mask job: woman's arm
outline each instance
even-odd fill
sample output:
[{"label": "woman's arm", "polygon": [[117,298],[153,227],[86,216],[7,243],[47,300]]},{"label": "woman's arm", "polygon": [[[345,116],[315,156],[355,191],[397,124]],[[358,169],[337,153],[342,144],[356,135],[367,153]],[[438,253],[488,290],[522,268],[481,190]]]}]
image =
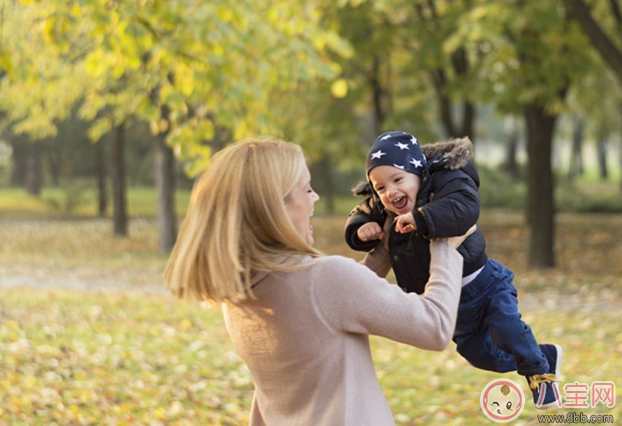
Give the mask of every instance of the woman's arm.
[{"label": "woman's arm", "polygon": [[420,296],[414,293],[405,293],[398,286],[388,284],[368,269],[356,263],[352,260],[336,256],[327,259],[317,265],[320,274],[314,283],[314,302],[325,319],[337,332],[348,332],[383,336],[396,341],[429,350],[443,350],[451,340],[454,331],[461,285],[463,258],[449,242],[437,241],[431,243],[431,275],[424,294]]}]

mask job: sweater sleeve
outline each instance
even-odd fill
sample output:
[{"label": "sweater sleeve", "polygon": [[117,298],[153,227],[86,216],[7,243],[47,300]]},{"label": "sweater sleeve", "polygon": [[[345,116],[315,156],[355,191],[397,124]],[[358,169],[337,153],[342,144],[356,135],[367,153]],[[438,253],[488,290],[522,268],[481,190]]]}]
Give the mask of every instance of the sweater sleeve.
[{"label": "sweater sleeve", "polygon": [[424,294],[405,293],[398,286],[390,285],[371,271],[350,259],[334,256],[318,264],[314,273],[314,305],[326,323],[337,332],[347,332],[382,336],[406,344],[429,350],[444,350],[453,336],[461,287],[462,265],[463,261],[459,253],[445,242],[431,242],[431,275]]}]

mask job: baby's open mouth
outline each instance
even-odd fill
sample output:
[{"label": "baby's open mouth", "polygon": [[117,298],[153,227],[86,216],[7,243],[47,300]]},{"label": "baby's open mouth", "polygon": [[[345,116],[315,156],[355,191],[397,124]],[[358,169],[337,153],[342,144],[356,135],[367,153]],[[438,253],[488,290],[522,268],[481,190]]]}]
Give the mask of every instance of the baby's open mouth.
[{"label": "baby's open mouth", "polygon": [[407,197],[403,196],[394,200],[392,203],[397,210],[400,210],[407,206],[406,205],[408,201]]}]

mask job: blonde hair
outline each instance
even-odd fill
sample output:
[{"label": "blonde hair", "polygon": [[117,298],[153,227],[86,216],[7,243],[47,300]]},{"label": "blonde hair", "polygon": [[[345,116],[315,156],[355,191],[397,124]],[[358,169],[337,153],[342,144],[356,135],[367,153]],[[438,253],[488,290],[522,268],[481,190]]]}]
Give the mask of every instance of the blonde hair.
[{"label": "blonde hair", "polygon": [[253,295],[251,284],[251,274],[255,271],[291,270],[301,267],[291,263],[281,263],[277,256],[301,253],[318,256],[319,252],[300,236],[290,219],[286,209],[286,200],[305,168],[305,158],[301,147],[293,143],[272,138],[246,140],[231,145],[214,155],[207,169],[197,182],[192,192],[187,213],[165,270],[165,286],[179,297],[191,297],[216,303],[226,301],[237,302]]}]

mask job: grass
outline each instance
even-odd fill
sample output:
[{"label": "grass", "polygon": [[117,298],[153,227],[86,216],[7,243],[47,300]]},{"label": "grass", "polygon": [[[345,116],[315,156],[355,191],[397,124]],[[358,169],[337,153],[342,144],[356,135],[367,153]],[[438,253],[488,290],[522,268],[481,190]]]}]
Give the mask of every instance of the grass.
[{"label": "grass", "polygon": [[[44,188],[39,197],[30,196],[21,188],[0,188],[0,219],[79,218],[91,218],[97,216],[97,195],[94,189],[85,184],[76,183],[60,188]],[[565,212],[604,212],[619,213],[622,209],[622,205],[620,201],[621,187],[617,180],[602,181],[585,177],[570,185],[561,178],[555,195],[558,209]],[[483,206],[490,208],[497,207],[515,210],[523,210],[525,203],[525,184],[511,181],[508,177],[495,171],[481,168],[482,185],[479,190]],[[127,195],[129,217],[152,218],[157,216],[157,194],[155,188],[139,187],[129,187]],[[317,214],[330,214],[347,215],[362,198],[348,194],[334,196],[334,212],[329,212],[327,199],[322,197],[316,207]],[[190,193],[189,189],[177,189],[175,198],[177,217],[183,217],[189,200]],[[113,206],[109,200],[108,217]]]},{"label": "grass", "polygon": [[[132,219],[129,238],[115,238],[108,219],[43,219],[34,207],[31,219],[4,218],[0,223],[0,419],[0,426],[45,425],[143,425],[246,425],[253,391],[251,375],[231,347],[219,310],[196,303],[178,302],[161,289],[161,274],[167,258],[158,252],[156,222],[149,216]],[[530,270],[526,263],[528,236],[522,214],[498,210],[484,210],[480,225],[488,237],[489,253],[515,271],[521,310],[540,342],[560,343],[565,349],[564,384],[611,380],[619,385],[622,374],[622,336],[619,331],[622,265],[622,216],[563,214],[558,215],[556,252],[558,267],[550,270]],[[476,370],[456,354],[453,346],[441,353],[426,352],[378,338],[372,338],[372,348],[378,375],[398,425],[480,425],[488,423],[479,407],[479,395],[487,382],[505,376],[527,388],[522,378],[514,373],[502,375]],[[315,216],[313,220],[318,247],[328,253],[360,258],[360,254],[350,251],[341,238],[345,216]],[[622,420],[622,401],[619,390],[616,405],[612,410],[600,405],[581,412],[607,414]],[[535,408],[529,402],[515,425],[538,425]],[[147,206],[152,199],[145,195],[131,204]],[[551,411],[563,415],[573,410],[564,408]]]},{"label": "grass", "polygon": [[[28,194],[21,188],[0,188],[0,219],[74,218],[91,218],[97,216],[97,197],[94,189],[77,186],[71,186],[63,188],[44,188],[38,198]],[[157,194],[154,188],[140,187],[133,187],[128,189],[127,198],[128,212],[131,217],[152,217],[156,216]],[[189,190],[177,190],[176,195],[176,211],[181,217],[185,212],[189,198]],[[111,199],[107,210],[112,209]]]}]

